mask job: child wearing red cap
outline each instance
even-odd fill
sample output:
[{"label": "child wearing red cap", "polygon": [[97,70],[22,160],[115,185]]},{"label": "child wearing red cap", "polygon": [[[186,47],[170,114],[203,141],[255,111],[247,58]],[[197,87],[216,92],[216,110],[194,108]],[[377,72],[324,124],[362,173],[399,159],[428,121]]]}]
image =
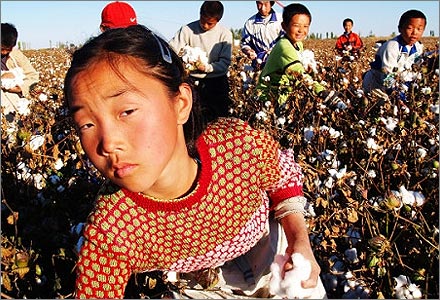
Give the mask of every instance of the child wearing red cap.
[{"label": "child wearing red cap", "polygon": [[133,8],[129,4],[125,2],[116,1],[110,3],[106,5],[102,11],[101,16],[101,21],[100,28],[103,33],[106,29],[121,28],[127,27],[133,25],[137,25],[137,19],[136,14]]}]

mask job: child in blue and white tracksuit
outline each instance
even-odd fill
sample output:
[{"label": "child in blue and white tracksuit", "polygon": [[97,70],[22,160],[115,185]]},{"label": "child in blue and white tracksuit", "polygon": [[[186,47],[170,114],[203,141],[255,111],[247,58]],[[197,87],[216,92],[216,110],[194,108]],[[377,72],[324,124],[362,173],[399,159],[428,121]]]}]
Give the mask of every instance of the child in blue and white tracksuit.
[{"label": "child in blue and white tracksuit", "polygon": [[396,77],[399,77],[399,82],[409,83],[414,81],[417,77],[419,73],[412,71],[412,65],[417,62],[423,51],[423,44],[419,41],[423,34],[426,24],[426,18],[424,14],[417,10],[409,10],[402,15],[399,22],[399,35],[381,45],[375,56],[375,61],[370,64],[371,69],[364,74],[363,81],[363,89],[366,94],[375,89],[379,89],[383,91],[389,91],[393,89]]}]

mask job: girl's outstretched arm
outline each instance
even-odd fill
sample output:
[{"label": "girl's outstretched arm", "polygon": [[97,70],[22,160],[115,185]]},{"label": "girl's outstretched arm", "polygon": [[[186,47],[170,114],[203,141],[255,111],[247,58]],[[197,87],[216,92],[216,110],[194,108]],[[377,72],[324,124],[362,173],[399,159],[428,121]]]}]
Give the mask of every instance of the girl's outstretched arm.
[{"label": "girl's outstretched arm", "polygon": [[[317,286],[319,274],[321,270],[314,256],[310,243],[308,231],[304,217],[302,213],[291,213],[282,218],[280,221],[286,235],[288,242],[288,246],[286,250],[286,253],[290,258],[293,253],[301,253],[304,257],[310,261],[312,267],[310,276],[308,280],[302,282],[303,288],[313,288]],[[284,271],[288,271],[293,265],[290,259],[285,265]]]}]

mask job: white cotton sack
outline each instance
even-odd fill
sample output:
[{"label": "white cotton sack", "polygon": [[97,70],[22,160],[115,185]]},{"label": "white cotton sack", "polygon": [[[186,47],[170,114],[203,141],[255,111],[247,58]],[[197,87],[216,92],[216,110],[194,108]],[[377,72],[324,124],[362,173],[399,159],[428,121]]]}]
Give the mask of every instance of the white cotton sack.
[{"label": "white cotton sack", "polygon": [[282,272],[284,264],[287,262],[288,256],[286,255],[276,255],[274,261],[271,265],[271,270],[272,274],[269,286],[270,292],[271,294],[290,299],[302,299],[311,297],[313,289],[304,289],[301,285],[301,281],[306,280],[310,277],[311,269],[311,263],[307,260],[299,253],[295,253],[292,255],[293,269],[285,273],[283,280],[282,277]]}]

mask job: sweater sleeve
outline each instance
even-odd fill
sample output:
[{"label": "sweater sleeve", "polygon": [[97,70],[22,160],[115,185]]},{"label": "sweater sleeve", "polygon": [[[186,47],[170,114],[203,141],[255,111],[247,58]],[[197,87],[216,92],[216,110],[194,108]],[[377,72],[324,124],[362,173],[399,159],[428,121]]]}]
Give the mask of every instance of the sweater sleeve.
[{"label": "sweater sleeve", "polygon": [[[227,72],[231,63],[232,53],[232,41],[233,43],[232,33],[228,30],[223,30],[221,36],[220,34],[220,39],[215,48],[219,47],[220,49],[218,52],[217,57],[207,65],[205,72],[209,74],[208,77],[212,77],[225,75]],[[211,53],[210,56],[214,56]]]},{"label": "sweater sleeve", "polygon": [[79,260],[77,266],[76,293],[76,298],[84,298],[88,299],[95,298],[103,298],[107,299],[118,298],[123,298],[126,285],[131,274],[127,257],[123,252],[114,249],[110,240],[109,235],[104,233],[93,225],[89,225],[86,229],[85,234],[86,238],[80,252]]},{"label": "sweater sleeve", "polygon": [[271,207],[274,207],[282,201],[288,198],[299,196],[303,196],[303,192],[302,187],[303,176],[301,168],[297,162],[295,162],[293,150],[289,149],[285,150],[278,150],[278,169],[280,173],[280,180],[270,187],[268,191],[269,196],[271,200]]},{"label": "sweater sleeve", "polygon": [[262,133],[262,139],[257,141],[257,145],[262,146],[261,162],[263,163],[263,169],[261,181],[264,188],[267,192],[271,202],[270,204],[272,208],[285,199],[298,196],[303,196],[302,183],[303,179],[303,175],[299,164],[295,162],[293,150],[291,149],[281,150],[278,143],[267,133]]},{"label": "sweater sleeve", "polygon": [[399,45],[397,41],[392,40],[385,44],[384,45],[384,50],[381,55],[382,61],[382,69],[386,72],[384,73],[389,73],[393,72],[393,69],[398,67],[398,57],[400,53]]},{"label": "sweater sleeve", "polygon": [[344,44],[346,41],[346,39],[344,35],[340,35],[342,36],[339,36],[337,40],[335,45],[335,49],[339,50],[340,51],[344,50]]},{"label": "sweater sleeve", "polygon": [[189,43],[187,36],[186,31],[187,26],[183,26],[177,31],[173,37],[169,42],[169,44],[176,53],[179,54],[180,50]]},{"label": "sweater sleeve", "polygon": [[22,68],[25,77],[23,80],[23,85],[19,87],[21,87],[22,93],[25,97],[29,96],[30,88],[31,85],[39,82],[39,74],[31,64],[29,60],[20,50],[16,49],[10,53],[14,56],[13,57],[16,61],[18,66]]}]

